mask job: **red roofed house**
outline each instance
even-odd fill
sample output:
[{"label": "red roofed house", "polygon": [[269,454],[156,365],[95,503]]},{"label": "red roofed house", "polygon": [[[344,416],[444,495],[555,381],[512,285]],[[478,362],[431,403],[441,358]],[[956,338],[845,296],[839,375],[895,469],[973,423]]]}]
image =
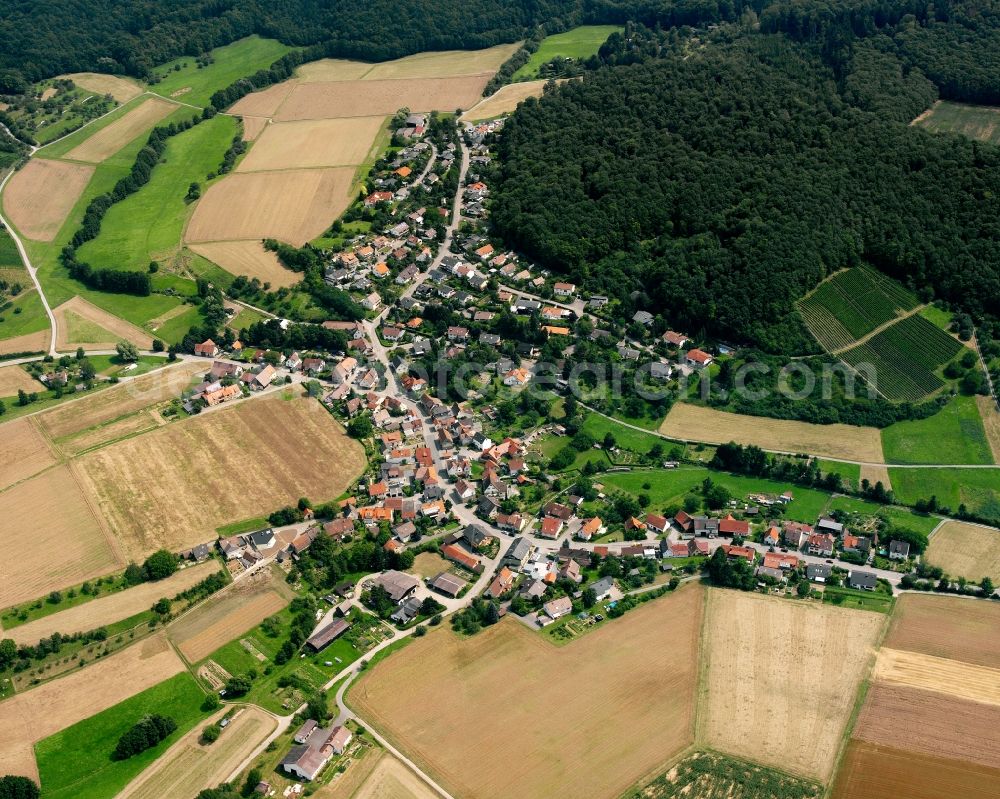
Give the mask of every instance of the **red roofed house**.
[{"label": "red roofed house", "polygon": [[484,569],[479,559],[470,554],[460,547],[454,544],[448,544],[441,547],[440,551],[442,556],[475,573],[479,573]]},{"label": "red roofed house", "polygon": [[562,530],[563,524],[561,519],[551,516],[547,516],[542,519],[539,535],[546,538],[554,539],[558,537]]},{"label": "red roofed house", "polygon": [[752,548],[740,546],[728,545],[723,545],[722,547],[728,558],[741,558],[752,564],[754,562],[756,553]]},{"label": "red roofed house", "polygon": [[382,202],[391,202],[393,198],[392,192],[384,191],[379,191],[371,194],[365,199],[364,203],[365,207],[372,207]]},{"label": "red roofed house", "polygon": [[750,526],[748,521],[735,519],[730,514],[720,520],[718,531],[721,536],[747,536],[750,532]]},{"label": "red roofed house", "polygon": [[689,340],[688,337],[674,331],[668,331],[662,335],[662,340],[669,345],[677,347],[681,347]]},{"label": "red roofed house", "polygon": [[209,339],[204,342],[195,345],[194,349],[194,353],[196,356],[209,357],[215,357],[219,355],[220,350],[213,340]]},{"label": "red roofed house", "polygon": [[697,368],[703,368],[708,366],[714,361],[713,356],[699,349],[692,349],[687,352],[685,356],[686,363]]},{"label": "red roofed house", "polygon": [[809,554],[828,557],[833,555],[835,538],[830,534],[813,534],[808,537],[808,550]]},{"label": "red roofed house", "polygon": [[515,577],[514,573],[504,565],[499,572],[488,588],[488,592],[494,599],[498,598],[510,590],[513,585]]},{"label": "red roofed house", "polygon": [[583,540],[588,541],[602,533],[605,528],[600,517],[593,517],[583,523],[580,529],[577,533],[577,537]]},{"label": "red roofed house", "polygon": [[796,555],[777,553],[765,553],[763,560],[763,566],[767,568],[786,569],[796,568],[799,564],[800,560]]},{"label": "red roofed house", "polygon": [[650,531],[656,533],[663,533],[669,528],[669,522],[664,516],[655,514],[647,514],[645,520],[646,528]]}]

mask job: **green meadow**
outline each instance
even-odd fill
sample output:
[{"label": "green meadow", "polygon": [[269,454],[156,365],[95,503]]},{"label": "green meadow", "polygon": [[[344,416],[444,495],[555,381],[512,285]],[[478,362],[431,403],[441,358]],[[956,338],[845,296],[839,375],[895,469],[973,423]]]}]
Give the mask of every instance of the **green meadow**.
[{"label": "green meadow", "polygon": [[179,252],[184,226],[194,206],[185,200],[189,185],[196,182],[205,189],[208,173],[217,171],[237,131],[235,118],[219,115],[169,139],[162,158],[152,172],[151,180],[136,192],[110,208],[102,223],[100,235],[79,248],[79,257],[96,267],[145,270],[152,260],[168,260]]},{"label": "green meadow", "polygon": [[213,93],[228,86],[237,80],[269,67],[279,58],[294,49],[275,40],[261,38],[255,35],[211,51],[212,63],[199,68],[196,57],[185,56],[155,69],[155,74],[162,79],[149,88],[153,92],[178,101],[204,107],[208,105]]},{"label": "green meadow", "polygon": [[945,506],[955,513],[963,503],[967,510],[995,523],[1000,522],[1000,469],[993,468],[971,469],[927,468],[914,469],[890,468],[889,473],[895,495],[899,501],[909,505],[935,495],[939,506]]},{"label": "green meadow", "polygon": [[933,416],[921,420],[898,422],[882,430],[883,451],[887,462],[899,464],[993,464],[993,458],[974,396],[959,396],[954,398],[941,410]]},{"label": "green meadow", "polygon": [[612,25],[600,25],[598,26],[581,26],[566,32],[545,37],[537,50],[525,64],[516,71],[512,77],[513,81],[529,80],[537,76],[539,68],[556,57],[573,58],[579,60],[596,54],[600,47],[612,33],[622,31],[623,27]]},{"label": "green meadow", "polygon": [[[179,738],[207,714],[200,709],[206,695],[188,672],[184,672],[37,743],[35,749],[43,795],[47,799],[104,799],[116,795],[132,779],[151,764]],[[178,728],[166,739],[154,747],[123,761],[112,761],[111,755],[121,735],[144,716],[153,713],[173,718]]]}]

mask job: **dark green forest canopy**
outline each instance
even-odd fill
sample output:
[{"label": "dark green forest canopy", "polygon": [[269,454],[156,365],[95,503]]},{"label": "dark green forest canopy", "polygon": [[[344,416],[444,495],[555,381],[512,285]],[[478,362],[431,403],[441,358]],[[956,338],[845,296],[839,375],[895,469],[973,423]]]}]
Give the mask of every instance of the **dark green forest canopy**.
[{"label": "dark green forest canopy", "polygon": [[820,47],[795,43],[782,36],[744,33],[728,44],[716,42],[687,58],[671,56],[644,64],[602,69],[522,107],[507,124],[499,146],[501,164],[492,219],[501,234],[528,254],[590,286],[626,299],[639,290],[638,306],[658,311],[681,329],[754,342],[770,351],[795,352],[810,347],[792,304],[832,270],[864,262],[979,315],[1000,312],[1000,150],[957,138],[936,136],[905,124],[934,99],[935,87],[872,40],[856,41],[842,81],[820,57]]}]

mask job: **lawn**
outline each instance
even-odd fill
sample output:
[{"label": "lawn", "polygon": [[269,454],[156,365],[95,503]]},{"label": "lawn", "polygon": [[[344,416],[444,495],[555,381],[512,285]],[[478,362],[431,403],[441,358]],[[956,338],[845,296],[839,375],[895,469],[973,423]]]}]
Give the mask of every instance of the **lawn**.
[{"label": "lawn", "polygon": [[898,506],[886,506],[853,497],[839,496],[833,498],[827,508],[827,512],[838,510],[856,514],[882,517],[897,526],[928,534],[939,524],[940,519],[934,516],[923,514]]},{"label": "lawn", "polygon": [[[283,706],[291,690],[280,688],[278,684],[282,677],[294,676],[317,690],[345,667],[359,658],[363,654],[344,638],[340,638],[318,653],[310,653],[302,658],[296,657],[284,664],[276,665],[273,661],[286,636],[269,637],[259,625],[240,638],[223,645],[206,660],[213,660],[232,674],[246,673],[252,669],[257,671],[259,675],[253,682],[251,690],[240,700],[256,704],[272,712],[285,713],[291,709]],[[292,618],[292,612],[286,608],[276,614],[282,631],[287,630]],[[245,640],[251,641],[253,645],[266,659],[261,661],[253,655],[241,644]],[[269,674],[264,672],[269,666],[274,666]],[[298,705],[298,699],[292,705]]]},{"label": "lawn", "polygon": [[629,450],[638,454],[646,454],[655,445],[659,444],[663,449],[666,457],[672,447],[677,446],[683,450],[683,445],[665,439],[653,433],[646,433],[627,427],[599,414],[591,413],[586,418],[583,425],[583,430],[593,436],[596,441],[601,442],[606,434],[610,432],[614,437],[618,447]]},{"label": "lawn", "polygon": [[196,57],[185,56],[157,68],[153,72],[163,79],[151,87],[151,91],[166,97],[194,105],[207,106],[213,93],[228,86],[237,80],[269,67],[282,56],[294,49],[272,39],[264,39],[254,35],[211,51],[212,64],[199,68]]},{"label": "lawn", "polygon": [[543,39],[537,51],[531,55],[530,60],[515,72],[511,79],[517,81],[534,79],[537,75],[540,67],[556,57],[571,58],[581,60],[597,53],[600,47],[612,33],[622,31],[623,27],[610,25],[600,26],[581,26],[566,32],[549,36]]},{"label": "lawn", "polygon": [[[105,799],[116,794],[133,778],[164,752],[172,744],[206,715],[200,708],[205,696],[189,673],[182,673],[39,742],[35,748],[43,794],[48,799]],[[121,735],[143,716],[154,712],[172,718],[177,724],[177,730],[157,746],[124,761],[113,761],[109,758]]]},{"label": "lawn", "polygon": [[[816,521],[829,503],[830,495],[824,492],[769,480],[746,477],[713,471],[703,467],[685,467],[672,470],[641,470],[601,475],[599,479],[607,488],[621,490],[635,495],[645,494],[650,497],[650,509],[658,509],[682,502],[686,495],[701,486],[703,480],[709,478],[715,483],[726,487],[734,498],[742,499],[752,492],[778,494],[791,489],[795,498],[785,509],[784,515],[789,519],[811,523]],[[643,487],[648,483],[650,488]]]},{"label": "lawn", "polygon": [[996,523],[1000,521],[1000,469],[951,469],[944,467],[917,469],[890,468],[889,472],[895,495],[900,502],[913,505],[916,501],[936,496],[939,507],[945,507],[954,512],[964,503],[969,512]]},{"label": "lawn", "polygon": [[152,260],[169,259],[178,253],[184,225],[193,207],[185,198],[189,185],[196,182],[205,187],[207,174],[218,169],[237,129],[236,121],[231,117],[219,115],[169,139],[162,159],[153,170],[150,181],[139,190],[111,208],[105,216],[98,237],[79,248],[80,258],[98,268],[120,268],[144,271]]},{"label": "lawn", "polygon": [[921,420],[898,422],[882,430],[882,441],[887,463],[910,464],[993,464],[993,459],[975,398],[971,396],[954,397],[942,410],[932,416]]},{"label": "lawn", "polygon": [[887,614],[891,612],[895,601],[891,595],[880,593],[837,587],[826,587],[823,593],[823,603],[845,608],[874,611]]}]

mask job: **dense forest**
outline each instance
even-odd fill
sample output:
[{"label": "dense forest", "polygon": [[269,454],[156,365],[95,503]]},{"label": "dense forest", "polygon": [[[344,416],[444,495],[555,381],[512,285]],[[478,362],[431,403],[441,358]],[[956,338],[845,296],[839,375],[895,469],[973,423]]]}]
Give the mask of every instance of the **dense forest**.
[{"label": "dense forest", "polygon": [[[633,307],[653,309],[684,330],[754,342],[769,352],[797,352],[812,347],[793,310],[793,302],[834,269],[867,261],[914,287],[927,299],[942,297],[976,316],[1000,314],[1000,150],[957,138],[936,136],[905,124],[936,99],[939,87],[901,58],[891,37],[881,33],[848,42],[846,62],[840,49],[828,53],[827,42],[799,43],[785,35],[760,33],[749,27],[731,26],[714,37],[673,42],[666,36],[657,58],[598,70],[522,106],[507,124],[499,145],[501,165],[494,195],[493,221],[502,236],[540,261]],[[628,62],[627,48],[610,43],[603,53],[620,64]]]},{"label": "dense forest", "polygon": [[0,93],[20,93],[25,83],[65,72],[89,70],[147,77],[152,67],[182,55],[195,56],[255,32],[296,46],[322,45],[327,55],[379,61],[428,50],[481,48],[526,37],[542,23],[549,34],[577,24],[639,22],[650,27],[693,26],[757,18],[765,32],[781,31],[806,41],[823,41],[830,52],[840,49],[854,37],[866,37],[878,32],[889,34],[909,67],[918,67],[939,86],[944,96],[1000,102],[995,80],[1000,64],[1000,0],[597,0],[288,0],[280,4],[257,0],[124,0],[110,4],[94,0],[56,0],[43,4],[21,0],[0,0]]}]

